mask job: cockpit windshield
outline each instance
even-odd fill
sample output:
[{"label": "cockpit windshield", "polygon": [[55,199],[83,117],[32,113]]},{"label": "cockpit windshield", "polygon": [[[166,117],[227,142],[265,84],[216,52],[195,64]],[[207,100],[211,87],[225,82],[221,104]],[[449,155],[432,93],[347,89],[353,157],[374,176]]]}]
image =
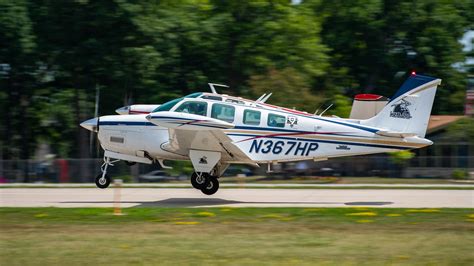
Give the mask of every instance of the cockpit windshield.
[{"label": "cockpit windshield", "polygon": [[200,92],[195,92],[197,93],[193,93],[186,96],[183,98],[196,98],[202,95],[204,93]]},{"label": "cockpit windshield", "polygon": [[186,98],[196,98],[203,94],[200,92],[196,92],[183,97],[172,100],[165,103],[161,105],[152,111],[153,112],[168,111],[172,109],[177,103]]}]

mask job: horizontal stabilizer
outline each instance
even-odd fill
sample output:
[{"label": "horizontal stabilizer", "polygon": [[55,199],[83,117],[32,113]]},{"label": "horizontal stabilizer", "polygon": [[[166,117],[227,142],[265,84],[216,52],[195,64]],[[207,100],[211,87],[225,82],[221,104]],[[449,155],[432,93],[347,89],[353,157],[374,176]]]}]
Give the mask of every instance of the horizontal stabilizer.
[{"label": "horizontal stabilizer", "polygon": [[383,96],[372,94],[359,94],[355,96],[349,118],[352,119],[367,119],[372,117],[379,113],[385,106],[388,102],[387,98]]},{"label": "horizontal stabilizer", "polygon": [[136,105],[131,105],[122,107],[115,110],[115,112],[121,115],[138,114],[148,114],[150,113],[158,107],[161,105],[153,104],[138,104]]}]

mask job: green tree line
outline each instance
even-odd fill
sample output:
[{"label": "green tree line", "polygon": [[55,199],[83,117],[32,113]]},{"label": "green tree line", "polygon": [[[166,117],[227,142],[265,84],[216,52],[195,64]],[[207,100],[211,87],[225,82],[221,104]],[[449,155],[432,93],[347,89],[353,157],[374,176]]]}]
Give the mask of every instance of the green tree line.
[{"label": "green tree line", "polygon": [[474,0],[451,1],[433,0],[407,1],[380,0],[348,1],[307,0],[297,4],[281,0],[241,1],[223,0],[188,0],[170,1],[100,0],[53,1],[45,0],[0,0],[0,83],[1,155],[4,159],[31,158],[39,143],[48,143],[60,157],[90,157],[89,133],[78,126],[81,121],[93,117],[96,88],[100,88],[100,115],[112,114],[114,109],[131,103],[161,103],[190,92],[207,91],[207,82],[225,83],[231,86],[222,93],[255,98],[266,92],[274,92],[270,103],[313,112],[321,105],[332,103],[337,105],[327,113],[346,116],[353,96],[357,93],[374,93],[391,96],[412,70],[442,78],[443,85],[437,96],[434,112],[440,114],[461,113],[468,72],[455,67],[456,63],[463,62],[467,57],[459,41],[465,32],[474,28]]}]

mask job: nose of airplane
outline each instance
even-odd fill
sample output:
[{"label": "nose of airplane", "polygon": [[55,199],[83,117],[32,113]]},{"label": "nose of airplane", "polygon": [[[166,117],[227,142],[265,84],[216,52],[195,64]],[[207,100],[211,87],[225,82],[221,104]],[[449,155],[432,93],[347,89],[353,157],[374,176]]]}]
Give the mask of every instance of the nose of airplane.
[{"label": "nose of airplane", "polygon": [[125,107],[121,107],[115,110],[115,112],[121,115],[125,115],[129,114],[129,108],[130,110],[129,106],[123,106]]},{"label": "nose of airplane", "polygon": [[90,131],[97,132],[98,132],[98,126],[99,119],[98,118],[94,118],[87,120],[86,120],[79,125],[86,129]]}]

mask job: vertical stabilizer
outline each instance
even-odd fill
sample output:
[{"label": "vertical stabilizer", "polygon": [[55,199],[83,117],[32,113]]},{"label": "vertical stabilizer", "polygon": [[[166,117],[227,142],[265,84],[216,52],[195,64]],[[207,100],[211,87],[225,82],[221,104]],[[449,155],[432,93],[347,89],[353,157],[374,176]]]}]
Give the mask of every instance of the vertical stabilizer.
[{"label": "vertical stabilizer", "polygon": [[369,119],[361,121],[361,124],[377,127],[390,131],[405,133],[412,133],[420,137],[425,136],[437,87],[441,83],[441,79],[422,75],[412,74],[405,82],[380,112],[375,116]]}]

